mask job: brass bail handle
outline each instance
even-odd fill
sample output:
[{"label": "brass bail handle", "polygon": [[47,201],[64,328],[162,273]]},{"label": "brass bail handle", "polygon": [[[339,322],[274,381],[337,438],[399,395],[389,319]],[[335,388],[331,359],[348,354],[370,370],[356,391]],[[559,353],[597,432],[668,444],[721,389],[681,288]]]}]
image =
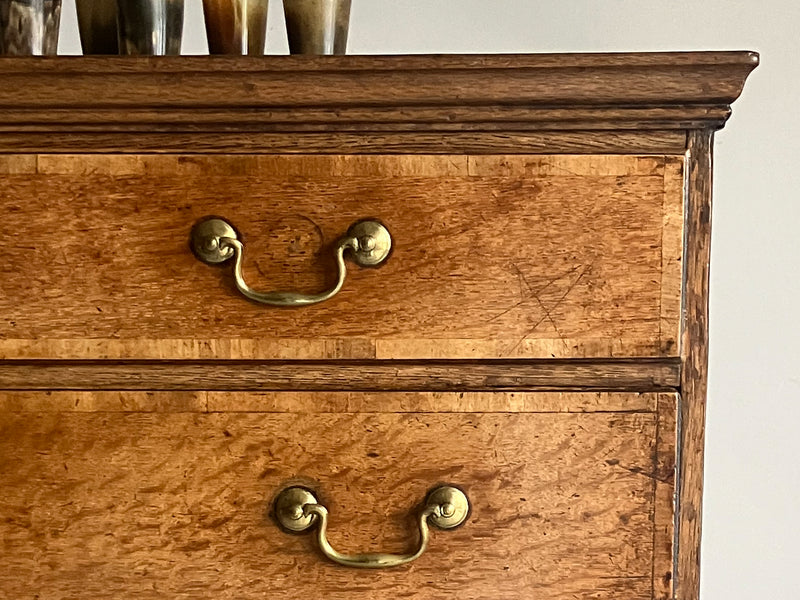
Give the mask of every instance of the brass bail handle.
[{"label": "brass bail handle", "polygon": [[363,267],[377,266],[385,261],[390,254],[392,243],[391,235],[385,226],[376,220],[364,220],[353,224],[335,246],[334,252],[337,265],[337,279],[335,285],[327,291],[309,294],[287,291],[258,292],[249,286],[244,280],[242,269],[244,246],[233,226],[226,220],[214,217],[208,217],[197,223],[192,229],[191,238],[192,249],[198,259],[207,264],[213,265],[223,263],[234,257],[234,278],[237,289],[246,297],[256,302],[271,306],[292,307],[307,306],[325,301],[336,295],[343,287],[346,275],[346,267],[344,259],[345,250],[349,250],[355,263]]},{"label": "brass bail handle", "polygon": [[467,518],[469,511],[469,501],[463,491],[451,486],[441,486],[432,491],[428,496],[424,507],[418,516],[419,540],[417,550],[409,554],[388,554],[378,553],[356,554],[344,554],[334,549],[327,540],[328,512],[311,491],[301,487],[290,487],[279,494],[275,502],[275,516],[282,527],[291,532],[305,532],[316,526],[318,544],[323,554],[330,560],[343,566],[370,569],[390,568],[407,564],[416,560],[426,551],[430,538],[429,522],[441,529],[452,529],[462,524]]}]

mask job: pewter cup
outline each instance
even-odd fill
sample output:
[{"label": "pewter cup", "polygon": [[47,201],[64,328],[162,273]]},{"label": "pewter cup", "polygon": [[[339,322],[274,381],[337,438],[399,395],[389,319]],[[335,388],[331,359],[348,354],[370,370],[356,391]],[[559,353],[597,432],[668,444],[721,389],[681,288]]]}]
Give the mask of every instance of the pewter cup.
[{"label": "pewter cup", "polygon": [[61,6],[61,0],[0,0],[0,55],[55,55],[57,51]]},{"label": "pewter cup", "polygon": [[117,0],[119,33],[119,45],[120,55],[180,55],[183,28],[184,10],[184,0]]},{"label": "pewter cup", "polygon": [[345,54],[349,29],[351,0],[283,0],[290,54],[318,54],[322,55]]},{"label": "pewter cup", "polygon": [[266,39],[267,16],[269,0],[203,0],[203,7],[209,50],[209,54],[226,54],[263,56],[265,49]]},{"label": "pewter cup", "polygon": [[81,43],[84,55],[96,54],[103,55],[119,55],[117,15],[117,5],[116,0],[76,0],[76,5]]}]

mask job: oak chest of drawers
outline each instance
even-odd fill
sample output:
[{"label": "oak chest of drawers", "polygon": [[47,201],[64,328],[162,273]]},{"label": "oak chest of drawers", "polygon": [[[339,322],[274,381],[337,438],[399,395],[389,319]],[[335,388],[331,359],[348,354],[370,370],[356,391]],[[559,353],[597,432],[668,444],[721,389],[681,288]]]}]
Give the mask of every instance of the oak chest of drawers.
[{"label": "oak chest of drawers", "polygon": [[695,599],[698,595],[713,131],[722,126],[758,56],[735,53],[425,57],[81,59],[0,60],[0,196],[4,245],[0,286],[0,598],[226,598]]}]

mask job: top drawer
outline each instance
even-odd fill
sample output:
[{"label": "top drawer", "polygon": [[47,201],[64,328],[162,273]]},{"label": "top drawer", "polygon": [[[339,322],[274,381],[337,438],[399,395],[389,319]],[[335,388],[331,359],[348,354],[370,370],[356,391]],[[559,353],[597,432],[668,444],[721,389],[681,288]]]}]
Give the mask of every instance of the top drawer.
[{"label": "top drawer", "polygon": [[[21,155],[0,157],[0,195],[4,256],[0,268],[0,358],[330,359],[335,358],[508,358],[676,356],[679,330],[683,204],[683,156],[241,156]],[[195,259],[188,242],[192,225],[210,214],[227,218],[244,240],[244,279],[255,289],[320,291],[336,280],[332,246],[354,221],[376,217],[389,228],[394,242],[392,256],[378,269],[360,269],[348,260],[347,279],[340,293],[322,304],[300,308],[270,308],[247,301],[236,291],[230,265],[212,268]]]}]

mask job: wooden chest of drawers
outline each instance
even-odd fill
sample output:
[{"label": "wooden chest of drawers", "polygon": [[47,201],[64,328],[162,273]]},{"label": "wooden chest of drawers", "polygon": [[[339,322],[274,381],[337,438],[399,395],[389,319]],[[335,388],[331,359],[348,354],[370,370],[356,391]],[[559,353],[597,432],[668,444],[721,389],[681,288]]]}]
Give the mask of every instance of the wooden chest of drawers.
[{"label": "wooden chest of drawers", "polygon": [[[694,599],[698,596],[712,142],[758,56],[736,53],[427,57],[80,59],[0,60],[0,196],[4,245],[0,292],[0,598],[231,598]],[[234,259],[209,267],[207,258]]]}]

